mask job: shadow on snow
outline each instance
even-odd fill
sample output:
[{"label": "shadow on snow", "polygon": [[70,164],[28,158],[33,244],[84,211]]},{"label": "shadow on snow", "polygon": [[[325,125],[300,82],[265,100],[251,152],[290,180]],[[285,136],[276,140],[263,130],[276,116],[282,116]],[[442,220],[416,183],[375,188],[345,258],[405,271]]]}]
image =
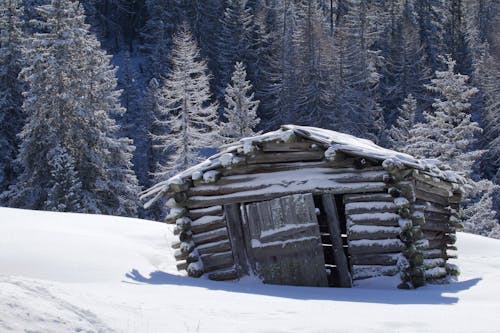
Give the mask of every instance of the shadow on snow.
[{"label": "shadow on snow", "polygon": [[323,300],[391,304],[395,305],[410,304],[454,304],[458,302],[459,298],[453,294],[472,288],[480,282],[480,278],[440,285],[428,285],[415,290],[387,289],[363,288],[324,288],[271,285],[230,281],[222,282],[205,279],[198,279],[170,274],[160,271],[151,272],[147,278],[136,269],[132,269],[129,273],[126,273],[126,277],[135,282],[127,281],[123,282],[156,285],[173,285],[203,288],[214,291],[218,290],[235,293],[241,293],[286,298],[298,300]]}]

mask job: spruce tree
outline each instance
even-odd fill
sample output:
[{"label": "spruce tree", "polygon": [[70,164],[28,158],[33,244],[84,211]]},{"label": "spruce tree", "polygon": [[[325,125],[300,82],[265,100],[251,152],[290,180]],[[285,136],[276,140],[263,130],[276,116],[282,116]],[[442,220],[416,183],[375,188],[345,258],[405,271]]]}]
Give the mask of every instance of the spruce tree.
[{"label": "spruce tree", "polygon": [[59,145],[74,161],[75,181],[81,183],[81,190],[78,194],[82,212],[134,216],[137,209],[137,180],[132,170],[131,160],[133,148],[131,140],[117,136],[119,128],[111,116],[123,115],[124,109],[120,106],[114,67],[110,65],[110,57],[102,51],[96,37],[90,33],[82,7],[76,2],[53,0],[48,4],[36,8],[42,19],[34,22],[42,32],[34,34],[26,41],[29,46],[29,65],[22,70],[21,75],[29,86],[22,109],[29,116],[20,136],[22,141],[17,162],[22,170],[19,180],[9,191],[10,204],[17,207],[36,209],[46,209],[56,207],[59,203],[51,202],[50,207],[46,206],[54,181],[52,174],[54,165],[49,157],[51,149]]},{"label": "spruce tree", "polygon": [[389,132],[389,139],[392,147],[396,150],[403,150],[406,144],[409,137],[409,133],[414,124],[415,120],[415,116],[417,109],[417,102],[413,95],[409,94],[405,99],[403,104],[398,110],[399,115],[396,121],[395,125],[392,126]]},{"label": "spruce tree", "polygon": [[0,193],[7,190],[8,186],[13,184],[17,176],[13,162],[17,156],[19,141],[16,135],[21,131],[24,118],[22,111],[22,105],[23,99],[22,95],[23,87],[22,81],[18,79],[18,75],[23,65],[22,26],[22,22],[21,17],[23,13],[23,8],[20,0],[11,0],[7,1],[3,1],[0,7],[0,125]]},{"label": "spruce tree", "polygon": [[228,120],[221,125],[221,133],[225,140],[229,142],[237,140],[244,137],[255,135],[254,131],[260,120],[257,116],[256,112],[259,104],[254,98],[254,94],[252,91],[252,86],[250,82],[246,80],[246,73],[245,68],[242,62],[237,62],[231,80],[225,91],[225,100],[224,117]]},{"label": "spruce tree", "polygon": [[168,162],[159,166],[155,173],[157,174],[159,179],[185,169],[202,159],[200,149],[207,147],[212,147],[219,142],[218,134],[217,111],[218,105],[211,102],[211,97],[208,71],[206,62],[200,58],[200,53],[187,24],[183,24],[175,34],[173,40],[173,48],[170,53],[170,60],[171,66],[169,74],[165,77],[163,85],[160,89],[160,102],[156,116],[156,126],[168,128],[168,132],[152,133],[156,146],[169,156]]},{"label": "spruce tree", "polygon": [[78,212],[82,210],[82,205],[81,194],[82,186],[75,168],[75,163],[73,158],[64,147],[58,145],[48,151],[48,163],[51,169],[50,185],[47,194],[47,199],[43,207],[48,210],[64,212]]},{"label": "spruce tree", "polygon": [[468,76],[455,73],[455,61],[448,56],[441,58],[447,66],[446,71],[436,71],[436,78],[432,79],[430,84],[426,86],[428,90],[439,95],[433,104],[434,112],[425,112],[425,122],[416,124],[410,131],[410,137],[404,151],[419,157],[430,158],[436,158],[448,164],[455,170],[467,174],[471,173],[472,165],[482,153],[472,149],[472,145],[475,141],[475,134],[482,132],[477,123],[472,121],[469,111],[471,98],[477,93],[477,89],[468,85]]},{"label": "spruce tree", "polygon": [[251,10],[247,5],[247,0],[228,0],[221,22],[221,31],[219,36],[218,63],[219,91],[221,94],[229,82],[233,66],[236,61],[242,61],[248,66],[254,63],[252,51],[253,37],[253,16]]}]

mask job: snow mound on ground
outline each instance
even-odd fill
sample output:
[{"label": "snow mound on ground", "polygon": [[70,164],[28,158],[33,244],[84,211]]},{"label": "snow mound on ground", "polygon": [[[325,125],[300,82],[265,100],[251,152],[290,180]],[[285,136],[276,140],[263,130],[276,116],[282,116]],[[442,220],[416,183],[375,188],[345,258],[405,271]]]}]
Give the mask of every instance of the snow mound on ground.
[{"label": "snow mound on ground", "polygon": [[239,282],[220,282],[184,277],[176,271],[170,241],[174,238],[168,225],[154,222],[107,216],[55,213],[0,208],[0,332],[219,332],[391,332],[498,332],[500,303],[500,241],[463,233],[458,234],[459,259],[454,261],[463,270],[459,282],[446,285],[429,285],[417,290],[399,290],[397,277],[379,277],[358,282],[356,288],[346,289],[261,285],[256,277],[248,277]]}]

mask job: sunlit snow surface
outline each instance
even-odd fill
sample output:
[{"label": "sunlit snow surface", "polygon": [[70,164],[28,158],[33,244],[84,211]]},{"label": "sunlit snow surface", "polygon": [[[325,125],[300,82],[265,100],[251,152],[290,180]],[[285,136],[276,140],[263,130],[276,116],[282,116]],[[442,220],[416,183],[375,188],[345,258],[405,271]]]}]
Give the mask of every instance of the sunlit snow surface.
[{"label": "sunlit snow surface", "polygon": [[170,241],[173,237],[168,227],[163,224],[133,219],[89,215],[40,212],[0,208],[0,332],[360,332],[500,332],[500,241],[462,233],[458,235],[459,260],[454,261],[463,270],[459,282],[447,285],[433,285],[410,291],[396,289],[397,278],[381,278],[365,280],[352,289],[314,288],[262,285],[253,277],[237,282],[216,282],[185,277],[176,272]]}]

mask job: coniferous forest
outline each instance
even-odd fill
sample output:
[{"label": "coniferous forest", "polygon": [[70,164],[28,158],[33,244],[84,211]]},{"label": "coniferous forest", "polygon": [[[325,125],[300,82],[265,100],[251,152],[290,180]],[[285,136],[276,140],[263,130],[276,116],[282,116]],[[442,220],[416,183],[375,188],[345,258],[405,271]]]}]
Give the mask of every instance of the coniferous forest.
[{"label": "coniferous forest", "polygon": [[500,2],[496,0],[47,0],[0,0],[0,201],[3,206],[34,209],[132,216],[160,220],[163,213],[160,205],[145,212],[141,207],[138,192],[206,158],[220,145],[253,134],[277,129],[282,124],[317,126],[369,139],[382,146],[423,158],[438,159],[469,178],[462,216],[466,231],[500,238],[499,214],[500,154]]}]

